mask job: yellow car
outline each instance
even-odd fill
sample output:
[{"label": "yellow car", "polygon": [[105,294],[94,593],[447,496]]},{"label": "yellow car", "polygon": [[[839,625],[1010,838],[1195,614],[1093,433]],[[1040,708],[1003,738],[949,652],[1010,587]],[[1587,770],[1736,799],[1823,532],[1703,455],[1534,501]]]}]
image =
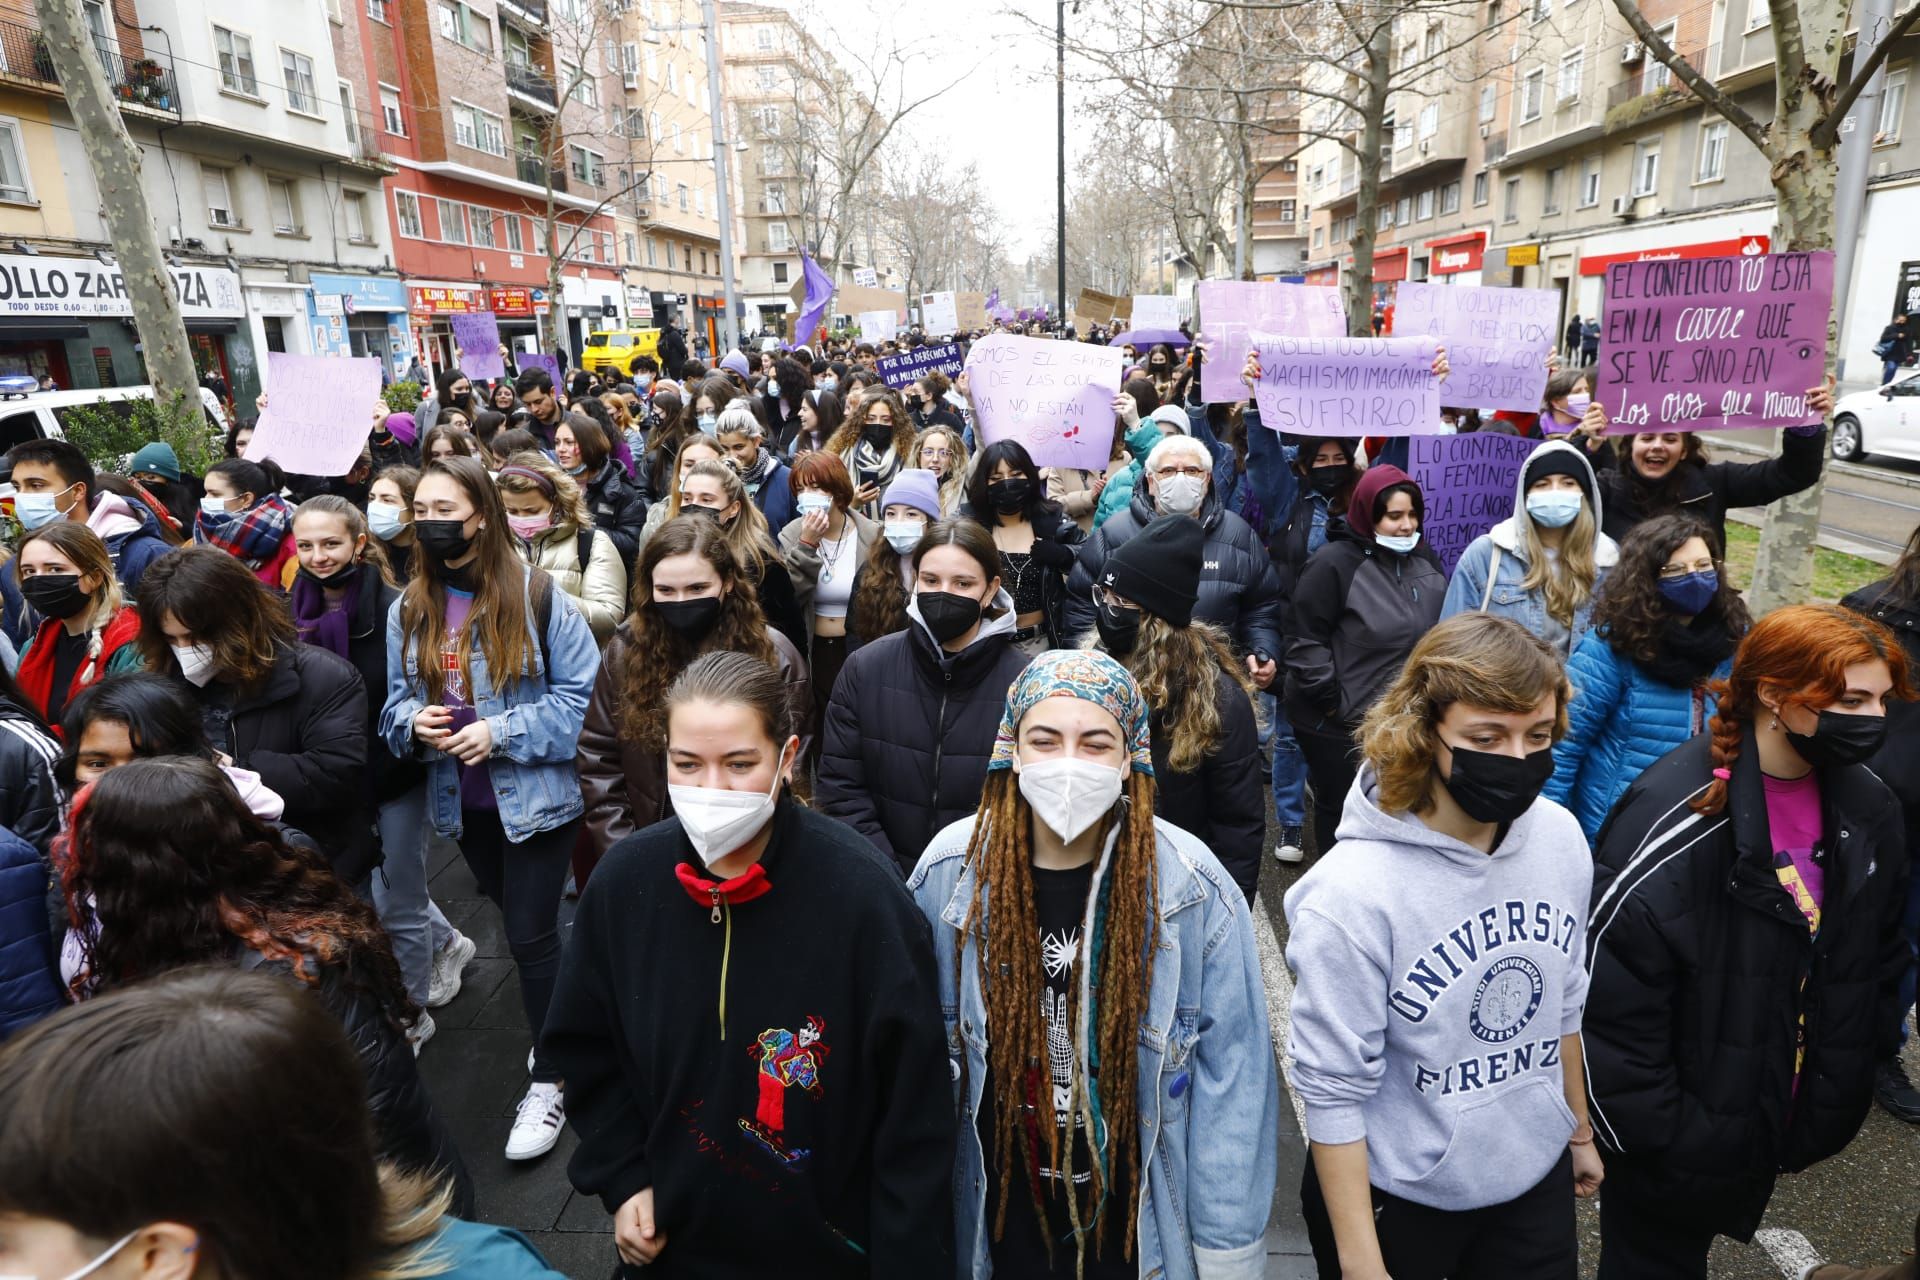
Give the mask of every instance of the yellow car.
[{"label": "yellow car", "polygon": [[657,359],[661,330],[650,328],[591,332],[587,346],[580,356],[580,367],[590,372],[604,376],[611,374],[622,381],[632,378],[634,357],[645,355]]}]

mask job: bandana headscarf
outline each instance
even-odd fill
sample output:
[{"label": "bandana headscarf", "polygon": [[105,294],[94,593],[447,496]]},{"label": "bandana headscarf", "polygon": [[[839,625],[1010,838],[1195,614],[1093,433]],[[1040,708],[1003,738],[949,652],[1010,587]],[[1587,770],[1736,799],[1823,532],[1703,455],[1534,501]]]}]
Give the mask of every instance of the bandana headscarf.
[{"label": "bandana headscarf", "polygon": [[1019,722],[1037,703],[1052,696],[1067,696],[1091,702],[1113,715],[1125,734],[1133,771],[1152,776],[1148,706],[1134,678],[1120,663],[1104,653],[1090,650],[1051,650],[1034,659],[1012,685],[988,767],[989,771],[1012,768]]}]

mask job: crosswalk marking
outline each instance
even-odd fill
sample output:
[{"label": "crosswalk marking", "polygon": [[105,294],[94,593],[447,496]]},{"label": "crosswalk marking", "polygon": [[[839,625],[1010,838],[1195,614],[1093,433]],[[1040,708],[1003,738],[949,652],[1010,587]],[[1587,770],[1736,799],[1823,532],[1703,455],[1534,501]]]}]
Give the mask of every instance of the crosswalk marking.
[{"label": "crosswalk marking", "polygon": [[1791,1229],[1765,1228],[1755,1231],[1754,1241],[1763,1249],[1785,1277],[1796,1280],[1809,1268],[1819,1264],[1823,1259],[1802,1234]]}]

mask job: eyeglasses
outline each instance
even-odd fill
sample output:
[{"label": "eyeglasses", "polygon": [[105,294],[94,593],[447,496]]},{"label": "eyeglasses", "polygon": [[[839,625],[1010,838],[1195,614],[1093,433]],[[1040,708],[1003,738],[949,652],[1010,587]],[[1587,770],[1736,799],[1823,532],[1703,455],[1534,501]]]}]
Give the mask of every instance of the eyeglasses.
[{"label": "eyeglasses", "polygon": [[946,448],[939,448],[929,446],[922,448],[921,457],[927,459],[946,459],[951,457],[951,451]]},{"label": "eyeglasses", "polygon": [[1188,467],[1168,466],[1156,470],[1155,475],[1160,478],[1168,478],[1178,476],[1183,476],[1191,478],[1205,478],[1209,473],[1208,469],[1196,466]]},{"label": "eyeglasses", "polygon": [[1690,564],[1671,563],[1663,565],[1658,572],[1661,579],[1676,579],[1691,573],[1705,573],[1717,570],[1719,562],[1710,558],[1695,561]]}]

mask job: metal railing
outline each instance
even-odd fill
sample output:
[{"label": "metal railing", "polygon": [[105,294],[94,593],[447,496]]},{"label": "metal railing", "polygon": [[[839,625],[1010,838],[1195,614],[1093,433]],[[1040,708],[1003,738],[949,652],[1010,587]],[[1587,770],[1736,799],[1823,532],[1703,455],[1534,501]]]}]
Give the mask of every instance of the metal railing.
[{"label": "metal railing", "polygon": [[558,101],[557,91],[551,80],[537,68],[507,60],[505,65],[508,85],[511,90],[542,103],[550,108],[557,109]]},{"label": "metal railing", "polygon": [[[110,92],[120,104],[180,114],[179,88],[170,62],[149,54],[127,59],[116,46],[95,42],[95,53],[103,69]],[[0,73],[49,85],[58,85],[58,76],[40,28],[13,22],[0,22]]]},{"label": "metal railing", "polygon": [[539,155],[522,152],[515,156],[516,175],[520,181],[544,188],[550,174],[554,191],[561,192],[568,190],[568,172],[562,167],[549,167]]},{"label": "metal railing", "polygon": [[0,22],[0,70],[13,77],[37,81],[50,85],[58,83],[50,56],[44,46],[44,37],[38,28],[12,22]]},{"label": "metal railing", "polygon": [[[1671,69],[1646,50],[1641,65],[1609,89],[1606,96],[1606,106],[1609,111],[1635,99],[1655,95],[1674,100],[1690,97],[1691,93]],[[1676,49],[1678,53],[1705,78],[1711,79],[1713,75],[1711,68],[1718,54],[1718,46]]]},{"label": "metal railing", "polygon": [[545,26],[547,19],[547,7],[546,0],[498,0],[498,7],[510,16],[518,16],[533,26]]}]

